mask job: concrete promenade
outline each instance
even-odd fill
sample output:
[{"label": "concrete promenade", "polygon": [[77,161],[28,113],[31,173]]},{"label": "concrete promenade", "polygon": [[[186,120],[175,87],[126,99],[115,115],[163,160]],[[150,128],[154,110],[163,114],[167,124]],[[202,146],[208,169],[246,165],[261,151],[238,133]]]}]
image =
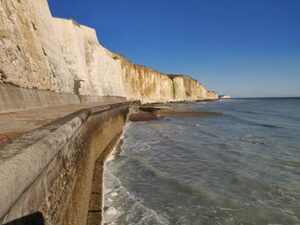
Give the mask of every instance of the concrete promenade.
[{"label": "concrete promenade", "polygon": [[74,104],[55,106],[39,108],[35,109],[0,113],[0,144],[6,144],[25,133],[29,132],[36,129],[48,124],[58,119],[66,116],[80,110],[85,109],[91,108],[108,104],[107,102],[95,102],[91,103]]},{"label": "concrete promenade", "polygon": [[0,224],[26,224],[28,219],[38,220],[42,219],[44,225],[69,224],[79,225],[83,224],[92,225],[100,225],[102,221],[102,168],[106,156],[116,144],[122,132],[123,125],[125,124],[131,103],[123,100],[111,102],[97,102],[62,105],[0,113],[0,205]]}]

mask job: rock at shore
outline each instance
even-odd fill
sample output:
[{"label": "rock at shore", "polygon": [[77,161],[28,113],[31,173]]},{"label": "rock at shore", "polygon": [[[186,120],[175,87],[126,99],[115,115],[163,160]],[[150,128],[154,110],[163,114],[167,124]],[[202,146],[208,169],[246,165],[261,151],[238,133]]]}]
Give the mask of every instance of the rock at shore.
[{"label": "rock at shore", "polygon": [[205,111],[193,110],[175,109],[171,107],[167,106],[151,106],[147,105],[149,106],[141,106],[139,112],[131,114],[128,119],[133,122],[156,120],[160,119],[166,116],[218,116],[223,114],[219,112]]},{"label": "rock at shore", "polygon": [[113,207],[109,207],[105,212],[107,215],[112,216],[116,215],[117,214],[117,210]]}]

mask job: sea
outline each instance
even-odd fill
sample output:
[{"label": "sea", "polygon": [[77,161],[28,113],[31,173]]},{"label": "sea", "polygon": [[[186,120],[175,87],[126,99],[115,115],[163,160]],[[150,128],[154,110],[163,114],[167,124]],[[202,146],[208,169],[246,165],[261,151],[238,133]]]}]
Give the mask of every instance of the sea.
[{"label": "sea", "polygon": [[175,108],[207,111],[222,112],[220,116],[185,117],[181,116],[167,117],[160,120],[131,123],[126,125],[123,138],[106,163],[104,173],[104,225],[263,225],[300,225],[300,98],[258,98],[256,99],[233,99],[191,104],[172,104]]}]

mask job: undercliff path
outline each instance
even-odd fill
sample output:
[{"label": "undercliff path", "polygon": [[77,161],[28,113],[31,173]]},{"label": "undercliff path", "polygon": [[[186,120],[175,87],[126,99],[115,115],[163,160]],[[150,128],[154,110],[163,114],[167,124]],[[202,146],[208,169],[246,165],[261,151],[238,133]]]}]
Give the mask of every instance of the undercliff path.
[{"label": "undercliff path", "polygon": [[10,142],[23,134],[48,124],[58,119],[66,116],[79,110],[110,104],[106,102],[93,102],[91,103],[71,104],[39,108],[35,109],[17,111],[9,112],[4,112],[0,113],[0,144],[6,144]]}]

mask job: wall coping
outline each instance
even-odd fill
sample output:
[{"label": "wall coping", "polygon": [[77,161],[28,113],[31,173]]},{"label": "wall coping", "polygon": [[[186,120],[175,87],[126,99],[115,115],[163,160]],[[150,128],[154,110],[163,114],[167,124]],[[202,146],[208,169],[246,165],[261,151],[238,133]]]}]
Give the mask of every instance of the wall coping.
[{"label": "wall coping", "polygon": [[38,129],[28,133],[8,144],[0,146],[0,198],[0,218],[4,217],[8,211],[14,204],[26,189],[30,186],[43,170],[58,153],[73,135],[90,116],[96,114],[124,106],[129,105],[131,102],[124,102],[120,103],[104,105],[80,110],[57,120],[44,127]]}]

